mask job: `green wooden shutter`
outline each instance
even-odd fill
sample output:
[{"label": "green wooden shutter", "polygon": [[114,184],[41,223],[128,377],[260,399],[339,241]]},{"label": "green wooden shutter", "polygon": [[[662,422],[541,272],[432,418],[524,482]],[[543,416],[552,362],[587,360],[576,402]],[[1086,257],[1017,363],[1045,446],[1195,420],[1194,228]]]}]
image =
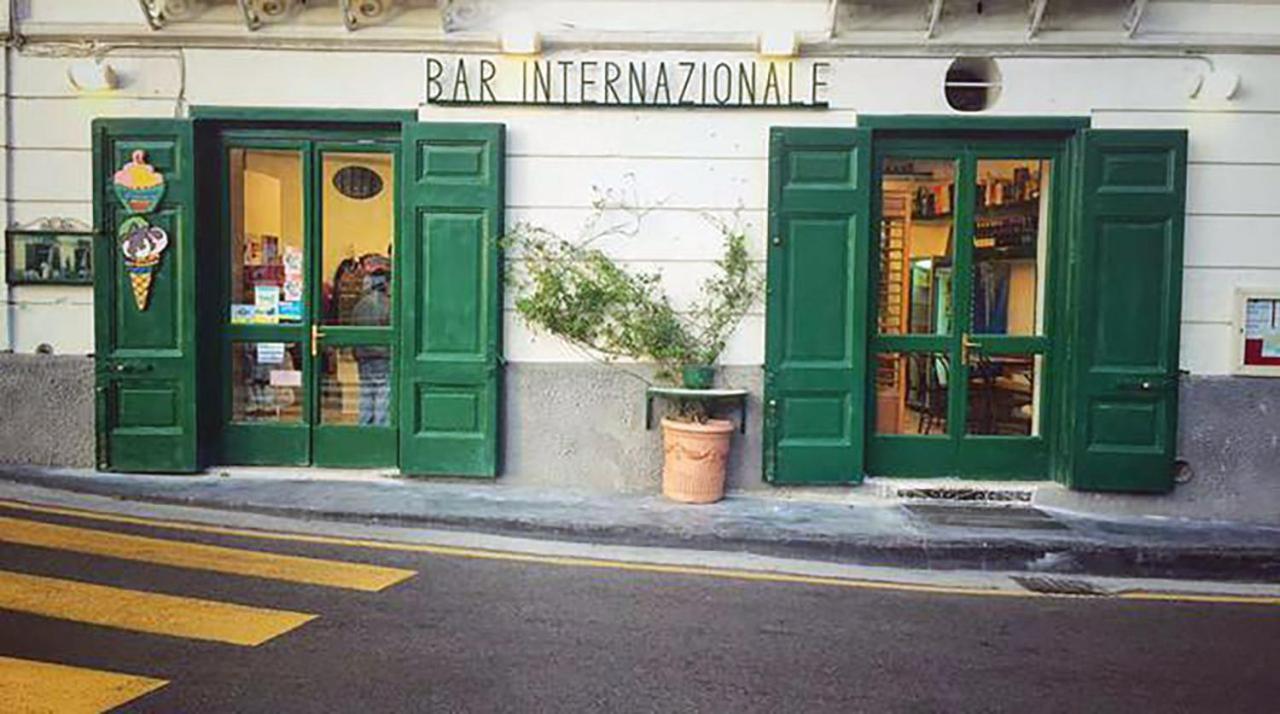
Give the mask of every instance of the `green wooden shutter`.
[{"label": "green wooden shutter", "polygon": [[765,478],[778,483],[856,483],[862,479],[865,423],[867,287],[870,240],[870,130],[842,128],[774,128],[771,133],[765,405]]},{"label": "green wooden shutter", "polygon": [[1067,396],[1070,413],[1068,485],[1081,490],[1163,492],[1173,487],[1173,463],[1176,451],[1181,290],[1186,167],[1186,132],[1179,131],[1086,130],[1080,139],[1083,156],[1078,189],[1078,219],[1072,257],[1073,332],[1069,345],[1072,380]]},{"label": "green wooden shutter", "polygon": [[[197,471],[196,314],[193,130],[190,120],[164,119],[97,120],[92,125],[95,241],[95,347],[98,468],[120,471],[188,472]],[[169,242],[153,275],[147,310],[138,310],[115,232],[119,223],[130,214],[113,193],[113,173],[129,161],[134,150],[144,150],[147,161],[166,177],[164,198],[147,220],[168,232]]]},{"label": "green wooden shutter", "polygon": [[400,467],[405,473],[492,477],[496,475],[501,353],[501,253],[498,241],[503,232],[504,127],[491,124],[406,123],[403,130],[401,252],[398,263],[401,276],[400,407]]}]

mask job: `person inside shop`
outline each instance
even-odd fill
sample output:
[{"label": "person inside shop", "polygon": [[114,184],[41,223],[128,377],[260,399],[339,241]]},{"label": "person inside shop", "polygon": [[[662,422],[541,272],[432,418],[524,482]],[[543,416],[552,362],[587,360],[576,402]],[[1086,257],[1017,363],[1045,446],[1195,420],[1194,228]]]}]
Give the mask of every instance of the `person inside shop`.
[{"label": "person inside shop", "polygon": [[[358,424],[384,426],[389,424],[390,374],[390,351],[386,346],[369,346],[353,347],[360,382]],[[379,326],[389,324],[390,312],[389,275],[385,270],[375,269],[364,276],[363,294],[351,310],[351,324],[365,326]]]}]

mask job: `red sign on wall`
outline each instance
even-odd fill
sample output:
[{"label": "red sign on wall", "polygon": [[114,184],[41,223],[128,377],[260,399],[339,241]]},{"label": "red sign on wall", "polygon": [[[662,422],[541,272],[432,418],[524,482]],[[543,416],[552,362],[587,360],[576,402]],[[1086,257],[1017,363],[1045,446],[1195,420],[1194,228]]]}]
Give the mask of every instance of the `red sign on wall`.
[{"label": "red sign on wall", "polygon": [[1280,366],[1280,298],[1262,297],[1251,297],[1245,300],[1245,316],[1243,364],[1247,366]]}]

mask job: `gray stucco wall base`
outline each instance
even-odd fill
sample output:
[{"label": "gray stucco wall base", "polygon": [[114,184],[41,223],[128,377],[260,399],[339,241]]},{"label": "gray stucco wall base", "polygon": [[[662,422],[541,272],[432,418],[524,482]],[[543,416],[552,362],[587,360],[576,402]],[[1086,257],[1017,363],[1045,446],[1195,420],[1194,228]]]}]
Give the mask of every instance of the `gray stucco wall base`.
[{"label": "gray stucco wall base", "polygon": [[87,357],[28,354],[0,354],[0,462],[46,466],[91,467],[94,462],[94,429],[93,360]]},{"label": "gray stucco wall base", "polygon": [[[509,365],[505,372],[504,455],[502,481],[525,486],[541,485],[622,492],[655,491],[659,488],[662,459],[660,419],[667,405],[655,400],[652,430],[645,431],[645,383],[635,375],[649,375],[645,368],[631,365],[621,368],[597,364],[553,364],[525,363]],[[762,388],[762,369],[757,367],[721,368],[717,386],[745,388],[751,392],[747,410],[747,434],[733,434],[728,489],[762,488],[759,394]],[[725,414],[736,421],[738,415],[731,409]]]},{"label": "gray stucco wall base", "polygon": [[1178,457],[1189,464],[1188,480],[1176,486],[1172,493],[1158,496],[1079,493],[1054,486],[1039,489],[1036,496],[1037,503],[1083,511],[1124,515],[1164,515],[1280,524],[1280,379],[1223,376],[1184,378],[1180,393]]},{"label": "gray stucco wall base", "polygon": [[[517,363],[506,367],[504,382],[501,485],[612,492],[656,492],[659,487],[662,453],[659,420],[665,405],[656,402],[653,430],[644,430],[644,382],[635,375],[647,373],[643,367],[617,368],[601,364]],[[1181,393],[1179,456],[1190,464],[1190,477],[1170,494],[1155,496],[1077,493],[1049,483],[1034,484],[1036,504],[1102,514],[1176,516],[1280,524],[1280,380],[1232,377],[1192,377],[1184,380]],[[85,467],[92,466],[94,445],[93,362],[85,357],[2,354],[0,358],[0,463]],[[731,490],[774,490],[762,481],[761,414],[762,370],[758,367],[722,368],[720,383],[750,390],[746,434],[734,433],[728,485]],[[875,495],[875,488],[827,489],[823,492]]]}]

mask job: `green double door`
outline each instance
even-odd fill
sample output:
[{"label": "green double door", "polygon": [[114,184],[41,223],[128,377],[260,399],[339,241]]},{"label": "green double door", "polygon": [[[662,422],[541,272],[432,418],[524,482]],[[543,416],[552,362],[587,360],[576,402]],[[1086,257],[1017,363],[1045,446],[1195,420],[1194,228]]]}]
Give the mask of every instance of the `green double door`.
[{"label": "green double door", "polygon": [[763,466],[767,481],[791,484],[858,483],[867,474],[890,476],[1055,479],[1075,489],[1161,493],[1172,488],[1177,439],[1179,337],[1187,143],[1186,132],[1047,128],[1006,132],[961,127],[922,131],[908,122],[900,129],[777,127],[771,131]]},{"label": "green double door", "polygon": [[[385,113],[214,110],[194,119],[100,119],[93,122],[95,253],[95,333],[97,465],[115,471],[192,472],[211,464],[301,464],[398,467],[407,474],[493,478],[499,470],[499,417],[502,373],[501,280],[504,189],[504,128],[497,124],[419,122]],[[150,181],[150,200],[135,202],[115,184],[137,173]],[[160,248],[144,265],[138,247]]]},{"label": "green double door", "polygon": [[394,466],[397,462],[397,295],[398,290],[396,192],[399,137],[335,135],[321,140],[286,134],[228,132],[222,136],[220,151],[223,193],[222,322],[218,344],[222,388],[221,462],[237,464],[312,464],[324,466]]},{"label": "green double door", "polygon": [[1057,234],[1064,141],[1020,141],[1015,144],[976,140],[950,142],[888,140],[877,145],[874,158],[875,226],[871,280],[868,386],[867,469],[882,475],[952,475],[1044,478],[1048,473],[1048,445],[1054,413],[1049,407],[1060,364],[1055,353],[1057,276],[1061,264]]}]

